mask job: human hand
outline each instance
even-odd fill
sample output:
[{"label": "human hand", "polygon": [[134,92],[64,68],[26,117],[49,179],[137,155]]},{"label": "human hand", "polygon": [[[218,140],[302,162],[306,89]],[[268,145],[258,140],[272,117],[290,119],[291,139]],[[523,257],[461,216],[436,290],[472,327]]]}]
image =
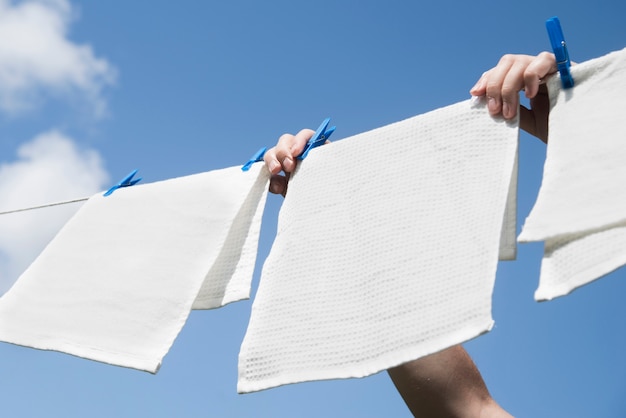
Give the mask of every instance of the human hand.
[{"label": "human hand", "polygon": [[501,115],[506,119],[515,118],[519,104],[519,91],[524,90],[526,97],[530,99],[530,109],[520,106],[520,127],[543,141],[547,143],[548,131],[549,98],[544,81],[545,77],[556,72],[557,68],[554,54],[543,52],[536,56],[507,54],[501,58],[497,66],[484,73],[470,92],[473,96],[487,96],[489,113],[493,116]]},{"label": "human hand", "polygon": [[295,170],[297,163],[296,157],[302,153],[307,142],[316,132],[310,129],[303,129],[297,135],[284,134],[280,137],[277,144],[265,153],[264,157],[264,161],[271,174],[269,190],[271,193],[280,194],[285,196],[290,175]]}]

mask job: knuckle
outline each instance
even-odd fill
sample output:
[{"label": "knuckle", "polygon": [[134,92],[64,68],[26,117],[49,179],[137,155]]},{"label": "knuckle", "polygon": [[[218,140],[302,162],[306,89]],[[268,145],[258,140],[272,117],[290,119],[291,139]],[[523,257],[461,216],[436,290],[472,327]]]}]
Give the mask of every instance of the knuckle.
[{"label": "knuckle", "polygon": [[266,151],[266,152],[263,157],[264,161],[269,163],[271,161],[275,159],[276,155],[276,148],[274,147]]},{"label": "knuckle", "polygon": [[512,54],[506,54],[502,56],[499,62],[501,64],[512,64],[516,59],[516,55]]},{"label": "knuckle", "polygon": [[291,142],[292,141],[293,141],[294,136],[290,134],[286,133],[284,134],[283,134],[279,137],[278,144],[282,144]]},{"label": "knuckle", "polygon": [[294,136],[290,134],[285,134],[281,135],[276,146],[274,147],[276,155],[281,156],[279,155],[284,155],[288,153],[294,141]]},{"label": "knuckle", "polygon": [[491,80],[487,83],[486,87],[487,95],[494,97],[496,96],[500,96],[501,92],[501,84],[493,80]]},{"label": "knuckle", "polygon": [[538,71],[534,68],[529,67],[524,71],[523,76],[525,83],[533,82],[535,80],[539,80],[542,76],[537,72]]},{"label": "knuckle", "polygon": [[554,58],[554,54],[546,51],[542,51],[544,52],[539,53],[537,57],[538,58],[543,60],[550,59],[548,60],[553,60]]},{"label": "knuckle", "polygon": [[514,86],[510,85],[503,85],[502,88],[501,93],[503,97],[507,97],[508,98],[518,93],[518,89]]}]

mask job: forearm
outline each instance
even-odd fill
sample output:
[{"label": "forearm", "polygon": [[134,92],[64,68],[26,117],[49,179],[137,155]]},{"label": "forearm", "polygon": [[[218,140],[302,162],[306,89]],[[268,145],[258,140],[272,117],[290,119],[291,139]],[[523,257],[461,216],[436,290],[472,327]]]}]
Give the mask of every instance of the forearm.
[{"label": "forearm", "polygon": [[478,370],[470,357],[462,347],[459,345],[388,370],[390,377],[413,415],[417,417],[512,417],[501,408],[493,401],[483,380]]}]

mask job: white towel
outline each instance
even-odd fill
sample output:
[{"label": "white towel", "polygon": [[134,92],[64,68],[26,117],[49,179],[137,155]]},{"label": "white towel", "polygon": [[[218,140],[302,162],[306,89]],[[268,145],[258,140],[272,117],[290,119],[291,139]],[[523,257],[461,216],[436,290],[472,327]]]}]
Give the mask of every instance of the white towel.
[{"label": "white towel", "polygon": [[94,195],[64,227],[14,285],[0,300],[0,340],[34,348],[59,351],[111,364],[155,372],[184,324],[192,308],[210,308],[248,297],[269,173],[258,163],[247,173],[235,167],[165,181],[119,189],[107,197]]},{"label": "white towel", "polygon": [[626,104],[626,49],[575,66],[571,69],[575,84],[574,89],[562,90],[558,76],[550,79],[548,86],[551,104],[549,140],[542,184],[537,200],[518,238],[520,242],[545,241],[545,251],[541,269],[540,283],[535,295],[536,300],[546,300],[567,294],[576,288],[592,281],[626,263],[626,192],[626,126],[623,121]]},{"label": "white towel", "polygon": [[263,268],[262,277],[239,358],[238,392],[249,392],[301,381],[366,376],[460,343],[492,329],[491,298],[497,263],[501,230],[515,162],[518,135],[517,121],[510,123],[490,118],[484,104],[466,101],[316,149],[301,164],[291,180],[288,193],[280,212],[276,239]]}]

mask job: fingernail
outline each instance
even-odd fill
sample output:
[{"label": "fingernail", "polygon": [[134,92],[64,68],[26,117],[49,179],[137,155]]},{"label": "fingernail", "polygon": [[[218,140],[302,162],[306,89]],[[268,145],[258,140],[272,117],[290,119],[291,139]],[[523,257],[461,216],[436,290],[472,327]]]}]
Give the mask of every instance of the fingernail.
[{"label": "fingernail", "polygon": [[479,79],[469,92],[471,92],[484,88],[485,78],[485,73],[483,73]]},{"label": "fingernail", "polygon": [[504,117],[504,118],[508,119],[510,116],[510,107],[509,103],[505,102],[503,102],[502,109],[502,113]]},{"label": "fingernail", "polygon": [[488,109],[490,113],[495,113],[497,110],[497,105],[496,100],[492,97],[488,97]]},{"label": "fingernail", "polygon": [[292,159],[288,157],[286,157],[283,161],[283,169],[288,172],[290,172],[292,171],[294,167],[294,163]]},{"label": "fingernail", "polygon": [[270,172],[274,173],[277,168],[278,168],[280,164],[275,160],[273,160],[269,162],[269,168]]},{"label": "fingernail", "polygon": [[470,94],[472,94],[479,89],[479,88],[481,84],[481,80],[479,80],[470,90]]}]

